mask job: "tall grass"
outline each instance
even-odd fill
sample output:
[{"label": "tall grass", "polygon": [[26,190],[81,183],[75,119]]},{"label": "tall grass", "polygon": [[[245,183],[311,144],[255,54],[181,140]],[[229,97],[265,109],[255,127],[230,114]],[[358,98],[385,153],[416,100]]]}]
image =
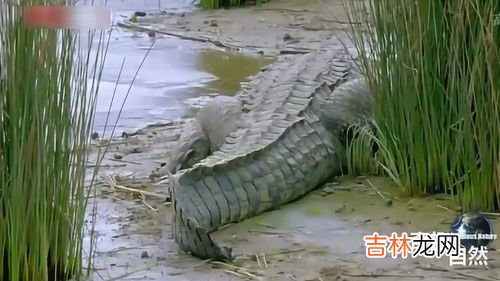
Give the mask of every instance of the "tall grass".
[{"label": "tall grass", "polygon": [[410,194],[446,192],[456,197],[465,209],[493,210],[500,207],[500,51],[500,26],[495,24],[495,15],[500,13],[500,1],[459,0],[449,1],[391,0],[368,0],[364,1],[344,1],[352,22],[365,22],[361,25],[354,25],[353,39],[361,55],[363,68],[367,75],[375,97],[375,119],[380,150],[380,166]]},{"label": "tall grass", "polygon": [[[102,64],[102,46],[93,46],[88,42],[80,41],[80,35],[76,31],[62,30],[46,30],[24,29],[22,19],[22,5],[43,5],[43,1],[23,0],[0,4],[0,38],[2,46],[0,50],[0,65],[2,76],[0,91],[0,259],[2,263],[0,270],[0,280],[19,281],[36,281],[78,279],[82,272],[82,241],[86,200],[84,182],[87,155],[86,150],[89,140],[95,108],[98,77]],[[70,0],[54,0],[51,4],[71,4]],[[94,33],[89,33],[87,38],[91,42]],[[80,43],[85,44],[84,48],[80,48]],[[93,47],[95,55],[91,55]]]},{"label": "tall grass", "polygon": [[269,0],[200,0],[200,6],[204,9],[217,9],[222,8],[237,7],[248,3],[253,2],[257,5],[259,5],[271,1]]}]

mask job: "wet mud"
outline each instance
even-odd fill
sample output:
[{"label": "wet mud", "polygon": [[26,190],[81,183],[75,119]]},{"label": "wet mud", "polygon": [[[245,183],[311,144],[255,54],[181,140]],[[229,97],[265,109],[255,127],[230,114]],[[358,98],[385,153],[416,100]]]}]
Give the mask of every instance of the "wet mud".
[{"label": "wet mud", "polygon": [[[167,184],[150,176],[166,159],[168,150],[175,142],[185,120],[178,123],[157,124],[111,141],[96,182],[96,192],[91,203],[96,202],[96,218],[92,218],[89,211],[88,228],[95,221],[96,242],[94,267],[96,280],[115,278],[119,280],[243,280],[411,280],[417,279],[436,280],[499,280],[500,255],[494,250],[500,246],[498,240],[494,241],[488,254],[488,266],[448,267],[448,259],[402,258],[367,259],[363,236],[377,232],[383,235],[406,232],[447,232],[453,219],[458,213],[454,202],[442,195],[422,198],[407,198],[386,178],[338,178],[314,192],[290,204],[238,224],[230,225],[214,234],[215,239],[234,248],[234,252],[239,255],[234,265],[220,264],[200,260],[179,251],[171,236],[171,210],[167,198]],[[108,141],[98,140],[93,144],[91,156],[95,157]],[[492,217],[495,230],[500,228],[500,221]]]}]

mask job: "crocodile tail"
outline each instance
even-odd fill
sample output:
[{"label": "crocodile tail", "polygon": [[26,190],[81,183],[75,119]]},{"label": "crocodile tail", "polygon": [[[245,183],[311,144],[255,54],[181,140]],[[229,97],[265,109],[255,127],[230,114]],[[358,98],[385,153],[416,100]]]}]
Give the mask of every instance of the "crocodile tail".
[{"label": "crocodile tail", "polygon": [[210,232],[205,228],[201,227],[196,219],[185,212],[179,211],[175,212],[173,224],[174,231],[180,231],[174,235],[176,243],[181,246],[182,250],[195,256],[202,259],[207,259],[230,262],[234,260],[231,247],[221,246],[214,242],[210,235]]},{"label": "crocodile tail", "polygon": [[[202,259],[210,259],[230,262],[234,260],[231,248],[219,245],[213,241],[210,235],[211,231],[201,225],[200,220],[203,219],[192,213],[192,210],[198,210],[199,206],[196,205],[194,200],[187,198],[187,194],[179,184],[178,180],[179,174],[174,175],[170,175],[171,193],[173,212],[172,231],[175,241],[180,246],[183,251],[191,254]],[[182,202],[188,203],[181,206],[178,203],[179,196]],[[176,189],[181,189],[180,193],[176,194]]]}]

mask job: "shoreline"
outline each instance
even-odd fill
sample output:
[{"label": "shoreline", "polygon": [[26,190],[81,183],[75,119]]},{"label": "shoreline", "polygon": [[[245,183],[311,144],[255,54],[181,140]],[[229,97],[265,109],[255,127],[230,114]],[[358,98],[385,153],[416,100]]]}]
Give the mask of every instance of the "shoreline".
[{"label": "shoreline", "polygon": [[[182,13],[174,12],[151,12],[142,17],[133,17],[117,22],[118,27],[147,33],[151,37],[173,36],[182,39],[211,45],[212,48],[219,48],[226,51],[241,52],[273,56],[291,54],[304,54],[313,50],[339,45],[341,40],[345,45],[350,45],[351,41],[347,35],[350,30],[349,19],[345,13],[340,0],[325,0],[320,3],[303,0],[294,1],[286,0],[274,0],[260,6],[250,6],[230,9],[208,10],[196,10]],[[286,8],[291,5],[298,8]]]}]

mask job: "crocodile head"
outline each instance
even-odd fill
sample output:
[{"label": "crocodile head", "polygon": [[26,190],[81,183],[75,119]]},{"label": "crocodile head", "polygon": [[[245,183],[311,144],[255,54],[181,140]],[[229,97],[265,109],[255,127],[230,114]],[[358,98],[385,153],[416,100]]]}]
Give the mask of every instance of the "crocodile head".
[{"label": "crocodile head", "polygon": [[320,119],[325,128],[335,136],[336,136],[344,147],[354,137],[348,133],[352,133],[352,130],[348,130],[350,126],[354,125],[362,127],[372,124],[368,121],[372,119],[373,109],[373,98],[367,82],[364,78],[358,78],[346,82],[340,85],[333,90],[326,100],[320,102],[319,109],[320,115]]},{"label": "crocodile head", "polygon": [[180,159],[176,160],[177,164],[176,168],[174,172],[192,167],[192,166],[208,156],[210,152],[210,143],[207,138],[201,137],[192,142],[192,143],[188,150],[183,152],[180,156]]},{"label": "crocodile head", "polygon": [[165,166],[162,167],[158,172],[159,177],[169,174],[174,174],[181,170],[189,168],[208,156],[210,151],[210,143],[207,137],[197,121],[193,121],[186,124],[176,146],[170,151],[168,160]]}]

